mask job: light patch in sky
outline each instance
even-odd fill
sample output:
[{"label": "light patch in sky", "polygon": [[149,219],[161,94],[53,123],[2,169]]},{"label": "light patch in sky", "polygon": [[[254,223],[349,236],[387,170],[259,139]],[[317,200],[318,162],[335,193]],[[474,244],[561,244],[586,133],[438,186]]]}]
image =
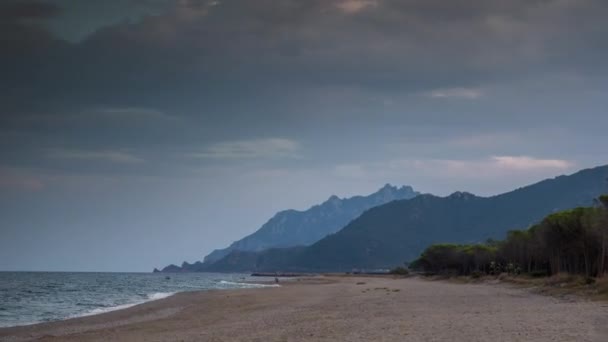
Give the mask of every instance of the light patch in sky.
[{"label": "light patch in sky", "polygon": [[115,163],[127,163],[127,164],[144,162],[144,160],[132,154],[121,151],[107,150],[98,151],[80,150],[71,150],[55,149],[48,152],[48,157],[59,159],[67,159],[89,161],[97,160],[98,161],[105,161]]},{"label": "light patch in sky", "polygon": [[439,89],[431,91],[428,95],[432,98],[457,98],[464,99],[475,100],[479,98],[483,95],[481,91],[477,89],[465,88],[458,87],[458,88]]},{"label": "light patch in sky", "polygon": [[525,173],[539,171],[546,171],[559,172],[566,171],[574,167],[575,163],[567,160],[549,159],[545,159],[526,156],[493,156],[489,158],[469,160],[436,159],[422,160],[409,160],[393,161],[393,167],[412,167],[430,172],[438,172],[432,170],[441,170],[440,173],[446,172],[454,176],[465,178],[471,177],[475,178],[480,177],[498,178],[513,172],[520,172]]},{"label": "light patch in sky", "polygon": [[377,6],[377,1],[369,0],[346,0],[336,4],[336,7],[342,11],[349,14],[353,14],[361,11],[371,6]]},{"label": "light patch in sky", "polygon": [[205,149],[203,152],[191,154],[192,157],[201,158],[230,159],[268,158],[299,158],[300,144],[293,140],[282,138],[264,138],[266,139],[244,140],[223,142],[214,144]]},{"label": "light patch in sky", "polygon": [[527,156],[495,156],[491,158],[499,167],[516,170],[523,170],[546,169],[565,170],[573,166],[572,162],[566,160],[554,159],[540,159]]},{"label": "light patch in sky", "polygon": [[91,111],[90,115],[100,117],[107,117],[124,118],[126,117],[133,118],[165,120],[176,120],[176,118],[165,113],[154,109],[146,108],[128,107],[122,108],[101,108]]},{"label": "light patch in sky", "polygon": [[28,175],[21,171],[13,168],[6,168],[0,167],[0,189],[18,190],[31,191],[35,191],[42,190],[45,186],[44,182],[40,179],[36,177]]},{"label": "light patch in sky", "polygon": [[[455,180],[463,186],[471,180],[489,182],[495,182],[506,177],[520,179],[527,183],[529,178],[538,181],[558,174],[575,171],[578,166],[574,161],[538,158],[526,156],[493,156],[478,159],[395,159],[386,161],[363,163],[348,163],[335,166],[332,172],[336,177],[357,180],[384,179],[388,180],[399,179],[410,174],[415,174],[418,181],[423,180],[429,184],[445,181],[446,179]],[[440,190],[433,189],[434,193],[440,194]]]}]

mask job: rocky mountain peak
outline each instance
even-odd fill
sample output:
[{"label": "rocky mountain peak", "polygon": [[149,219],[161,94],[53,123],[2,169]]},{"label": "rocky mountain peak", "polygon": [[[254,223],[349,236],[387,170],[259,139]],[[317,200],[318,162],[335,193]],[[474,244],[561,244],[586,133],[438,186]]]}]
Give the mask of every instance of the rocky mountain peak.
[{"label": "rocky mountain peak", "polygon": [[455,198],[468,199],[476,197],[474,194],[467,192],[466,192],[459,191],[455,192],[450,195],[449,194],[449,198]]}]

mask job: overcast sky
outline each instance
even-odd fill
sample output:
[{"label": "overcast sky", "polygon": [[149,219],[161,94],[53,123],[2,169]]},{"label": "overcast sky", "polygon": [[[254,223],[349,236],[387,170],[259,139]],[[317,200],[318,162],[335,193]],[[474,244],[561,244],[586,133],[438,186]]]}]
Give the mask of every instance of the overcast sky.
[{"label": "overcast sky", "polygon": [[304,209],[335,194],[341,197],[371,193],[386,183],[412,186],[418,191],[444,195],[460,190],[487,196],[608,161],[608,3],[604,0],[200,0],[56,0],[22,1],[2,0],[0,8],[0,270],[150,271],[154,267],[202,259],[204,255],[252,232],[280,209]]}]

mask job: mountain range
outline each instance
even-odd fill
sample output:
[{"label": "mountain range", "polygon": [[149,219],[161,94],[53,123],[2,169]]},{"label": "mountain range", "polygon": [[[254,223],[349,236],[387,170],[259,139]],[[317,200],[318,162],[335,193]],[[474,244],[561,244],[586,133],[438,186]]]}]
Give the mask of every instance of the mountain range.
[{"label": "mountain range", "polygon": [[[310,245],[330,234],[335,233],[351,221],[359,216],[366,210],[395,200],[410,199],[420,194],[408,186],[397,187],[387,184],[377,191],[367,196],[356,196],[348,198],[340,198],[334,195],[321,204],[313,206],[305,211],[287,210],[279,212],[255,232],[233,243],[226,248],[215,250],[204,258],[204,261],[191,264],[184,262],[181,267],[173,265],[167,266],[163,271],[175,272],[185,270],[193,271],[216,267],[211,265],[220,261],[233,252],[258,252],[274,248],[283,248]],[[229,260],[224,260],[221,264],[228,262]]]},{"label": "mountain range", "polygon": [[427,194],[408,199],[392,201],[369,209],[338,231],[323,238],[307,247],[273,248],[258,251],[233,250],[222,258],[212,263],[188,265],[190,270],[207,271],[253,271],[262,272],[285,271],[349,271],[353,269],[386,269],[417,258],[424,248],[431,244],[444,242],[455,243],[467,243],[482,242],[490,238],[502,238],[508,230],[525,228],[537,222],[550,213],[579,206],[590,206],[598,196],[608,192],[608,165],[580,171],[574,174],[546,180],[499,195],[490,197],[481,197],[465,192],[456,192],[444,198]]}]

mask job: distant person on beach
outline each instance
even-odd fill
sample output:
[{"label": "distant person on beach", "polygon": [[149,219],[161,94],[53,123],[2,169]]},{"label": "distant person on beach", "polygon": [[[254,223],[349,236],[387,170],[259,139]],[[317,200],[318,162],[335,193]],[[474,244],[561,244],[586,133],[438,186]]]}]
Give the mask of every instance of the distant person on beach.
[{"label": "distant person on beach", "polygon": [[278,284],[279,282],[279,281],[278,277],[275,277],[275,283]]}]

